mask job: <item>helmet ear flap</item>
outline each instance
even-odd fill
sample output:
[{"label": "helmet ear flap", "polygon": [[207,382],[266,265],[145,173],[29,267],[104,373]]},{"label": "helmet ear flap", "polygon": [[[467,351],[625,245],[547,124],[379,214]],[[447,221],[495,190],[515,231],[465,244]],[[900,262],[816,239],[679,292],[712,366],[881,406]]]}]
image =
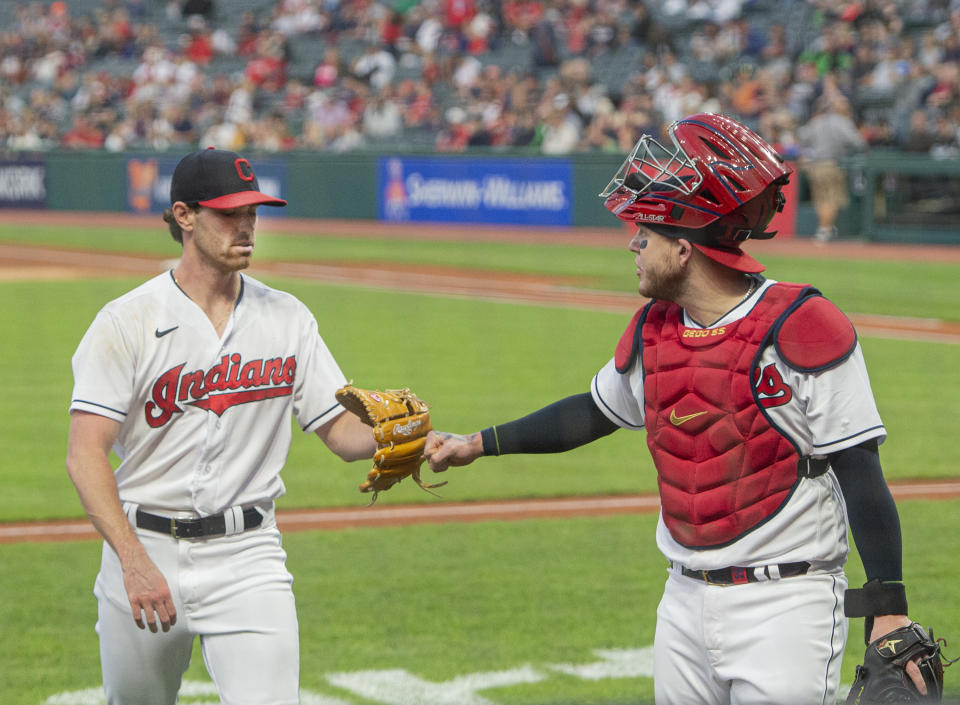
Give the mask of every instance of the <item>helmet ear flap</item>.
[{"label": "helmet ear flap", "polygon": [[782,189],[788,180],[786,176],[770,185],[758,196],[719,220],[715,225],[714,237],[721,242],[735,243],[748,239],[770,239],[776,235],[776,231],[766,233],[765,229],[777,213],[782,212],[786,202]]},{"label": "helmet ear flap", "polygon": [[[786,198],[782,190],[783,189],[778,189],[775,198],[775,212],[778,213],[783,212],[786,204]],[[784,181],[784,185],[787,183]]]}]

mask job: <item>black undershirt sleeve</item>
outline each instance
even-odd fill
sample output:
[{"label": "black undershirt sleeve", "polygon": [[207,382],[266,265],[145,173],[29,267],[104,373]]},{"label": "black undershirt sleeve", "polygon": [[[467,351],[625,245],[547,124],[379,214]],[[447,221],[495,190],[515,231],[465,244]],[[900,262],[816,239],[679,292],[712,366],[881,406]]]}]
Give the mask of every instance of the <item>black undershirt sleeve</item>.
[{"label": "black undershirt sleeve", "polygon": [[568,397],[514,421],[484,429],[481,433],[485,455],[495,455],[525,453],[555,453],[567,451],[606,436],[619,428],[600,411],[588,392]]},{"label": "black undershirt sleeve", "polygon": [[902,581],[902,541],[899,517],[895,503],[883,476],[876,439],[830,455],[830,462],[842,490],[852,533],[863,564],[867,580]]}]

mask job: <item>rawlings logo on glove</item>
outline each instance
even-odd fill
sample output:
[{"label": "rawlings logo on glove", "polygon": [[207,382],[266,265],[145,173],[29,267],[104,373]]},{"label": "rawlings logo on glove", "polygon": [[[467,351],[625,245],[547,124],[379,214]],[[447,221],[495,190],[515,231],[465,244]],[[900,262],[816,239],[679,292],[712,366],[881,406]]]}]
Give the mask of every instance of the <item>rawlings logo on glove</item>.
[{"label": "rawlings logo on glove", "polygon": [[348,384],[337,391],[335,396],[338,402],[372,428],[378,448],[373,458],[374,466],[369,472],[366,479],[359,487],[361,492],[374,492],[372,504],[376,499],[379,492],[389,489],[409,475],[425,492],[448,483],[426,484],[420,479],[420,467],[424,461],[423,452],[427,434],[432,428],[429,413],[429,406],[407,388],[396,390],[374,391],[361,389]]}]

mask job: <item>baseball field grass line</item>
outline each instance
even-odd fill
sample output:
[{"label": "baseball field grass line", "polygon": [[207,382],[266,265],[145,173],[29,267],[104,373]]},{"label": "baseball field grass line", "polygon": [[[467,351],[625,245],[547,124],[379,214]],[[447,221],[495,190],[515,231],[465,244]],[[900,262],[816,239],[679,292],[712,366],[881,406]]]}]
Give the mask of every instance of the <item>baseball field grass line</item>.
[{"label": "baseball field grass line", "polygon": [[[659,509],[659,500],[656,494],[645,493],[629,495],[562,497],[553,498],[390,505],[381,504],[356,508],[344,507],[281,510],[277,511],[277,522],[283,532],[292,532],[455,522],[509,521],[653,513]],[[100,538],[87,520],[0,523],[0,543],[44,542],[94,540]],[[918,499],[946,500],[960,498],[960,479],[946,479],[939,481],[900,482],[889,484],[895,500]]]}]

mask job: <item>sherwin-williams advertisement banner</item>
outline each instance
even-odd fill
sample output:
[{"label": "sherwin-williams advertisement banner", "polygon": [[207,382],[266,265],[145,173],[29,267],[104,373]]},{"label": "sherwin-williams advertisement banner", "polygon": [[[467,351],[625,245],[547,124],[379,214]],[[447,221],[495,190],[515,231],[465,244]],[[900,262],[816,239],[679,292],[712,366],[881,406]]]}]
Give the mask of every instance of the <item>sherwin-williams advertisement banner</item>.
[{"label": "sherwin-williams advertisement banner", "polygon": [[380,220],[395,222],[447,222],[569,226],[572,222],[572,167],[568,160],[523,159],[423,158],[385,157],[378,160],[378,216]]}]

